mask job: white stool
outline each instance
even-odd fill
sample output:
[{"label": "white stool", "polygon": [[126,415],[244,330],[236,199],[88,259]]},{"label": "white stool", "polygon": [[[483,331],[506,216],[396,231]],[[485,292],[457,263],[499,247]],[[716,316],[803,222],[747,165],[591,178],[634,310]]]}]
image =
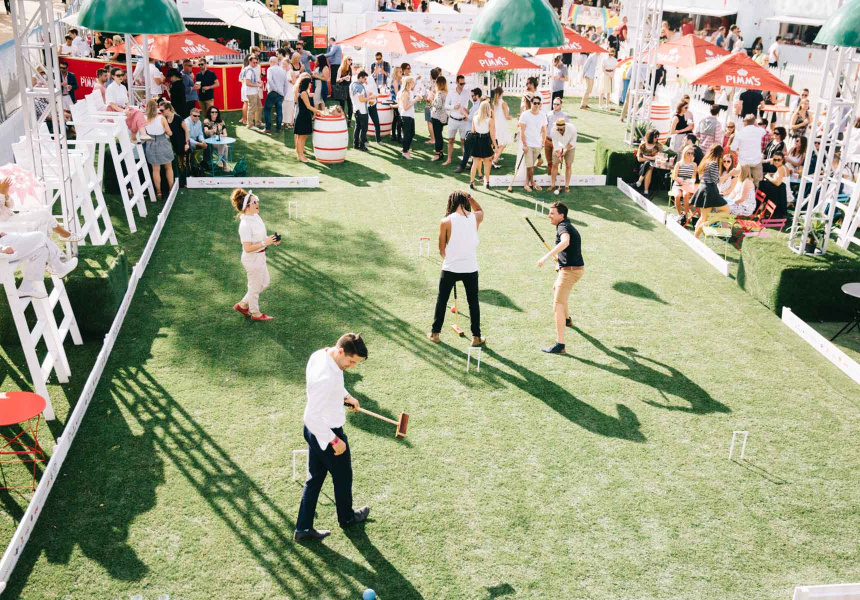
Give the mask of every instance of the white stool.
[{"label": "white stool", "polygon": [[841,289],[845,294],[854,298],[854,310],[855,312],[853,321],[848,322],[845,326],[830,339],[830,341],[834,341],[837,337],[843,333],[847,333],[856,327],[860,330],[860,282],[856,282],[854,283],[844,284]]},{"label": "white stool", "polygon": [[466,371],[468,373],[473,353],[474,351],[476,354],[476,372],[480,372],[480,368],[482,352],[482,347],[478,346],[479,347],[468,346],[467,356]]}]

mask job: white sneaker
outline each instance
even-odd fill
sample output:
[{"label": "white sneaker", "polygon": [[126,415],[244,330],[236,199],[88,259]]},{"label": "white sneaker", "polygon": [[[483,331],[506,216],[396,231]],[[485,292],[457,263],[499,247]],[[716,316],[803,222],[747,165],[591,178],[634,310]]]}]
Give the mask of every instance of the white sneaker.
[{"label": "white sneaker", "polygon": [[55,269],[49,266],[45,269],[52,274],[61,278],[65,276],[75,269],[78,263],[78,259],[75,256],[67,261],[60,263],[60,267]]},{"label": "white sneaker", "polygon": [[139,142],[143,142],[152,141],[154,137],[152,137],[147,134],[143,133],[139,133],[137,138]]},{"label": "white sneaker", "polygon": [[43,282],[38,281],[34,282],[24,281],[18,289],[18,295],[22,298],[35,298],[39,299],[46,298],[48,295]]}]

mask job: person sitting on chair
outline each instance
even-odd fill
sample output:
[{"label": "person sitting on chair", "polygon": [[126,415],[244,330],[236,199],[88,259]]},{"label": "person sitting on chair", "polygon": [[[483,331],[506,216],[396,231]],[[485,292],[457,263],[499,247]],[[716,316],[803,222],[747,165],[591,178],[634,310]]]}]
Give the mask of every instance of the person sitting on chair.
[{"label": "person sitting on chair", "polygon": [[29,232],[25,233],[0,233],[0,257],[11,263],[25,261],[21,268],[23,277],[23,282],[18,289],[18,295],[22,298],[46,298],[48,294],[44,285],[45,271],[58,277],[64,277],[77,266],[77,258],[72,258],[64,262],[60,258],[60,249],[42,232]]}]

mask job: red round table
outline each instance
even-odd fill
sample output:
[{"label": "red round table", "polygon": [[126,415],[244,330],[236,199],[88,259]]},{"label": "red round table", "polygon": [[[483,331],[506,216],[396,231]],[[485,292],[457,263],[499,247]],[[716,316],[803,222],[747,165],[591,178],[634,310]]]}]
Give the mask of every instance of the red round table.
[{"label": "red round table", "polygon": [[[0,486],[0,490],[17,489],[29,489],[34,490],[36,486],[36,465],[38,461],[45,462],[45,457],[38,441],[38,431],[43,411],[46,406],[46,399],[35,393],[18,391],[12,392],[0,393],[0,426],[9,426],[21,424],[21,430],[15,435],[11,437],[0,433],[3,443],[0,447],[0,456],[16,456],[13,460],[0,460],[0,465],[11,463],[32,463],[32,482],[30,486]],[[32,438],[32,445],[28,444],[27,437]]]}]

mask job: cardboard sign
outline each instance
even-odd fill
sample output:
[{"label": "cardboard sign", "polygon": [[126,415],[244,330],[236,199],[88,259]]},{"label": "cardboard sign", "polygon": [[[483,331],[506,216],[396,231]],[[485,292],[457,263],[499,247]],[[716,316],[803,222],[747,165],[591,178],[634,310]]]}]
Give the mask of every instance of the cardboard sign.
[{"label": "cardboard sign", "polygon": [[301,23],[301,36],[311,36],[313,33],[313,26],[312,22],[306,21]]},{"label": "cardboard sign", "polygon": [[313,37],[313,45],[315,49],[323,49],[327,48],[327,39],[325,34],[317,34],[315,33]]}]

